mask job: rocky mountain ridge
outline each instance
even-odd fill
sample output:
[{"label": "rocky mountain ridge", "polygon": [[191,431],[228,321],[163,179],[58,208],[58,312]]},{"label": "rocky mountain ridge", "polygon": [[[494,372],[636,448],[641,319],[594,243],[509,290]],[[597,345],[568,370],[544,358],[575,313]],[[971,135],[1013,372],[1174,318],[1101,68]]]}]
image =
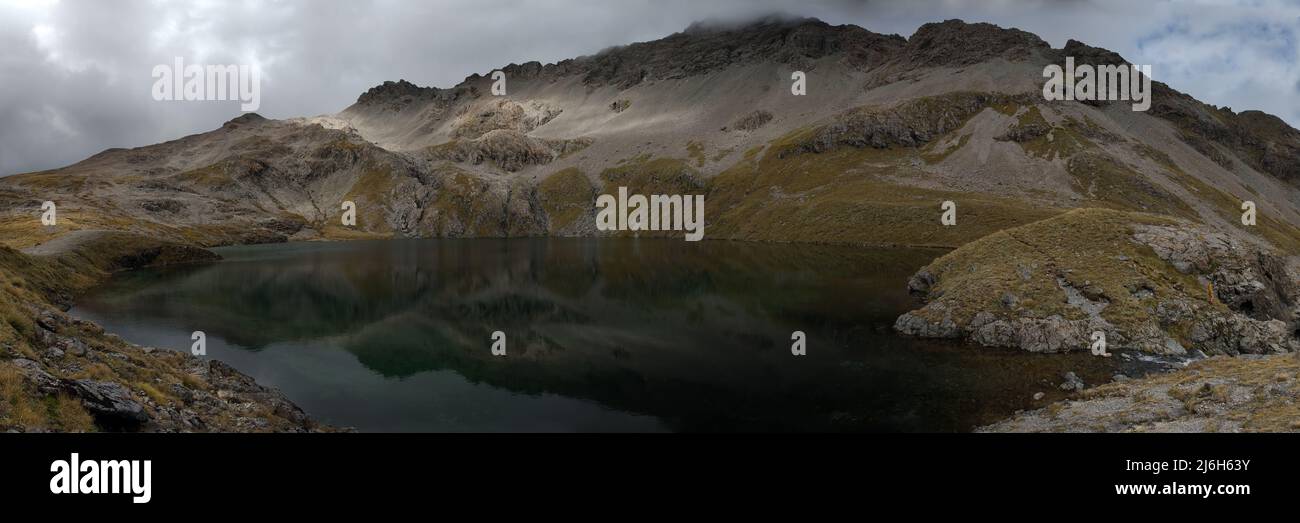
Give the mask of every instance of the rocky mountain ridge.
[{"label": "rocky mountain ridge", "polygon": [[[1295,350],[1300,314],[1295,288],[1300,260],[1300,133],[1269,114],[1212,107],[1156,81],[1150,112],[1131,112],[1128,102],[1048,102],[1041,97],[1043,67],[1072,56],[1080,63],[1124,63],[1118,54],[1071,40],[1061,50],[1024,31],[952,20],[924,25],[908,38],[812,20],[773,17],[742,25],[702,23],[656,41],[631,44],[552,64],[531,63],[506,65],[507,95],[492,96],[492,75],[474,75],[450,88],[419,87],[403,80],[375,86],[338,114],[281,121],[244,114],[215,130],[148,147],[109,150],[65,168],[0,178],[0,241],[13,248],[39,248],[77,230],[121,231],[195,246],[350,238],[627,235],[596,231],[593,201],[621,186],[634,192],[705,195],[707,239],[932,246],[956,249],[918,273],[913,285],[928,303],[899,319],[898,330],[915,335],[965,338],[977,344],[1041,351],[1082,350],[1091,331],[1106,331],[1114,349],[1162,353],[1265,353]],[[39,221],[43,201],[58,202],[59,225],[45,228]],[[1213,254],[1208,265],[1189,263],[1170,244]],[[959,219],[953,227],[939,223],[941,201],[956,201]],[[807,96],[790,95],[792,72],[807,73]],[[1241,225],[1241,203],[1257,204],[1258,225]],[[357,204],[357,226],[341,224],[343,201]]]}]

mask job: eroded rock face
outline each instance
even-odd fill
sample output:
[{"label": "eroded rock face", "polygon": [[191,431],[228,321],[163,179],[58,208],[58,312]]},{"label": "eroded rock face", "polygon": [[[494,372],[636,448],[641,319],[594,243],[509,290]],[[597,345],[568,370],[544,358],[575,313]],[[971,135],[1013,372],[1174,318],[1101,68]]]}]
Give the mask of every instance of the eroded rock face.
[{"label": "eroded rock face", "polygon": [[1193,345],[1207,353],[1236,355],[1241,354],[1263,354],[1295,351],[1300,349],[1295,339],[1294,332],[1290,331],[1285,323],[1278,320],[1259,321],[1238,315],[1215,315],[1195,323],[1188,336]]},{"label": "eroded rock face", "polygon": [[493,130],[474,140],[454,142],[447,147],[435,151],[435,156],[458,162],[468,162],[476,165],[486,162],[490,162],[508,171],[516,171],[526,165],[535,165],[549,163],[555,155],[549,146],[544,142],[515,131]]},{"label": "eroded rock face", "polygon": [[460,93],[454,89],[442,89],[427,87],[420,87],[403,79],[398,81],[387,81],[382,84],[372,88],[358,98],[357,104],[381,106],[390,111],[398,112],[407,106],[423,102],[440,101],[447,102],[455,99]]},{"label": "eroded rock face", "polygon": [[922,98],[888,107],[864,107],[847,111],[839,115],[830,123],[817,129],[808,137],[779,152],[781,156],[806,153],[823,153],[842,146],[860,148],[866,147],[883,148],[894,146],[915,147],[926,144],[941,135],[961,126],[971,117],[993,104],[1020,98],[987,93],[958,92],[938,96]]},{"label": "eroded rock face", "polygon": [[[1190,341],[1210,353],[1235,354],[1262,354],[1300,350],[1296,332],[1300,327],[1300,286],[1280,256],[1243,243],[1224,234],[1170,227],[1143,226],[1135,229],[1134,240],[1150,247],[1161,258],[1183,273],[1194,275],[1206,284],[1206,292],[1236,314],[1213,314],[1194,323],[1189,334]],[[1169,311],[1186,307],[1179,304],[1169,304],[1164,310]]]},{"label": "eroded rock face", "polygon": [[948,316],[938,321],[932,321],[912,313],[905,313],[896,320],[894,328],[900,332],[914,336],[930,338],[958,338],[963,334],[963,330]]},{"label": "eroded rock face", "polygon": [[1183,273],[1197,275],[1211,284],[1214,296],[1230,309],[1256,320],[1280,320],[1293,329],[1300,328],[1300,285],[1294,275],[1289,273],[1285,260],[1280,256],[1245,244],[1224,234],[1170,227],[1142,226],[1135,229],[1134,240],[1150,247],[1161,258]]},{"label": "eroded rock face", "polygon": [[40,392],[49,393],[57,392],[61,385],[61,381],[50,373],[44,370],[41,364],[35,361],[21,358],[18,358],[11,361],[14,366],[18,368],[23,375],[25,379],[33,383]]},{"label": "eroded rock face", "polygon": [[984,346],[1018,347],[1029,352],[1048,353],[1066,352],[1077,350],[1088,350],[1090,333],[1099,330],[1104,330],[1107,325],[1100,321],[1092,320],[1068,320],[1060,316],[1055,315],[1044,318],[1018,318],[1011,320],[995,319],[991,314],[981,313],[967,327],[969,339]]},{"label": "eroded rock face", "polygon": [[530,165],[541,165],[549,163],[559,156],[579,150],[592,142],[588,139],[560,140],[545,140],[529,136],[518,131],[497,129],[489,131],[476,139],[470,140],[460,140],[430,149],[431,157],[474,164],[491,163],[506,171],[514,172]]},{"label": "eroded rock face", "polygon": [[540,74],[581,73],[587,86],[612,85],[624,90],[648,80],[684,78],[747,63],[768,60],[808,69],[816,59],[839,54],[848,65],[865,69],[879,65],[896,53],[906,42],[901,36],[876,34],[855,26],[833,26],[817,20],[771,17],[742,27],[706,22],[693,24],[684,31],[656,41],[633,44],[611,49],[596,55],[545,66]]},{"label": "eroded rock face", "polygon": [[[1257,111],[1244,111],[1236,114],[1229,108],[1219,108],[1205,104],[1160,82],[1153,82],[1153,90],[1151,114],[1169,121],[1181,130],[1180,138],[1190,146],[1228,170],[1237,170],[1233,157],[1261,172],[1266,173],[1294,186],[1300,186],[1300,133],[1275,116]],[[1224,149],[1231,151],[1231,155],[1224,153]]]},{"label": "eroded rock face", "polygon": [[915,66],[957,66],[978,63],[997,58],[1013,61],[1025,60],[1036,54],[1050,52],[1050,45],[1034,34],[1014,29],[1006,29],[987,23],[966,23],[959,20],[948,20],[943,22],[923,24],[908,41],[903,51],[905,61]]},{"label": "eroded rock face", "polygon": [[520,103],[509,100],[495,100],[478,107],[472,108],[456,118],[452,124],[452,137],[474,139],[496,130],[510,130],[525,134],[549,122],[561,113],[561,109],[535,100]]}]

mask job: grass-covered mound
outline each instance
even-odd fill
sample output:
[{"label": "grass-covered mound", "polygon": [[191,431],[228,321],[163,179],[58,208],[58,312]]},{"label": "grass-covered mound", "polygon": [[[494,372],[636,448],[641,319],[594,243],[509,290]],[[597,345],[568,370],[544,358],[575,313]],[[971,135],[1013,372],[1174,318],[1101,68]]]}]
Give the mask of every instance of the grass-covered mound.
[{"label": "grass-covered mound", "polygon": [[991,234],[939,258],[914,276],[909,286],[928,297],[927,306],[899,317],[896,328],[904,333],[932,337],[966,338],[983,345],[1016,347],[1039,353],[1089,349],[1094,331],[1104,332],[1109,349],[1127,348],[1162,354],[1184,354],[1193,349],[1208,353],[1270,353],[1297,349],[1296,334],[1297,291],[1294,277],[1287,274],[1280,257],[1173,218],[1103,209],[1079,209],[1045,220]]}]

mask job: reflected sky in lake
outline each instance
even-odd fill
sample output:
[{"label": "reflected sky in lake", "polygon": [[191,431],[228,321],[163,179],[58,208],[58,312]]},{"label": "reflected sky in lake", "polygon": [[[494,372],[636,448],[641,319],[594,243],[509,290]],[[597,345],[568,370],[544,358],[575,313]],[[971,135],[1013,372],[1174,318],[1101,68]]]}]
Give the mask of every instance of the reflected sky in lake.
[{"label": "reflected sky in lake", "polygon": [[[222,248],[223,261],[207,265],[122,273],[71,311],[139,344],[188,351],[191,331],[206,332],[208,353],[277,388],[321,422],[373,431],[963,431],[1032,406],[1035,391],[1058,397],[1054,385],[1065,370],[1075,371],[1091,383],[1111,375],[1105,363],[1080,355],[1035,355],[898,336],[890,329],[896,316],[918,305],[905,289],[906,277],[942,252],[808,245],[618,239],[477,239],[303,243]],[[807,333],[808,356],[791,356],[791,332]],[[508,355],[491,356],[491,332],[506,333]]]}]

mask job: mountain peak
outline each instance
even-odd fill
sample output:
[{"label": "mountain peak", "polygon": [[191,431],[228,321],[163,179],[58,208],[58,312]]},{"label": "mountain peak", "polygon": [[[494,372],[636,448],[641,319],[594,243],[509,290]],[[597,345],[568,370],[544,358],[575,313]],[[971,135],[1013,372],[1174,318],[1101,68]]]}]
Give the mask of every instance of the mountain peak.
[{"label": "mountain peak", "polygon": [[1065,56],[1074,57],[1077,63],[1098,64],[1116,65],[1130,63],[1119,54],[1103,48],[1095,47],[1070,38],[1060,52]]},{"label": "mountain peak", "polygon": [[817,18],[795,16],[787,13],[770,13],[754,18],[748,18],[736,20],[729,20],[714,18],[697,21],[690,24],[681,34],[696,35],[724,32],[758,30],[765,27],[792,27],[804,25],[825,26],[830,26]]},{"label": "mountain peak", "polygon": [[396,81],[387,81],[370,89],[359,97],[357,101],[358,104],[366,104],[392,100],[427,98],[436,97],[439,89],[431,87],[420,87],[404,79]]},{"label": "mountain peak", "polygon": [[582,73],[586,84],[591,86],[612,85],[622,89],[650,80],[678,79],[719,70],[730,66],[763,61],[769,61],[801,68],[811,68],[816,60],[839,54],[853,67],[864,68],[877,65],[896,49],[904,46],[905,40],[899,35],[880,35],[854,25],[833,26],[815,18],[801,18],[778,14],[742,21],[709,20],[693,23],[683,31],[657,40],[610,48],[593,55],[561,63],[567,69]]},{"label": "mountain peak", "polygon": [[960,66],[974,64],[1001,57],[1010,61],[1021,61],[1051,50],[1050,45],[1034,34],[1014,28],[1010,29],[987,23],[968,23],[959,19],[951,19],[941,22],[924,24],[907,40],[906,61],[917,66]]},{"label": "mountain peak", "polygon": [[228,128],[233,127],[237,127],[246,124],[255,124],[267,121],[267,119],[259,114],[254,112],[248,112],[250,113],[245,113],[226,122],[223,126]]},{"label": "mountain peak", "polygon": [[[499,67],[509,78],[526,80],[578,75],[588,87],[613,86],[621,90],[649,81],[678,79],[720,70],[730,66],[769,61],[798,68],[813,68],[817,60],[839,54],[850,67],[863,70],[880,65],[894,56],[908,41],[901,36],[877,34],[855,25],[831,25],[817,18],[799,17],[781,13],[771,13],[760,17],[737,20],[710,19],[694,22],[684,30],[659,39],[606,48],[594,54],[547,64],[533,61]],[[386,82],[367,91],[356,102],[361,105],[398,101],[402,106],[414,100],[439,98],[439,93],[451,91],[417,86],[404,80]],[[487,80],[487,75],[475,72],[455,87],[473,86]]]}]

